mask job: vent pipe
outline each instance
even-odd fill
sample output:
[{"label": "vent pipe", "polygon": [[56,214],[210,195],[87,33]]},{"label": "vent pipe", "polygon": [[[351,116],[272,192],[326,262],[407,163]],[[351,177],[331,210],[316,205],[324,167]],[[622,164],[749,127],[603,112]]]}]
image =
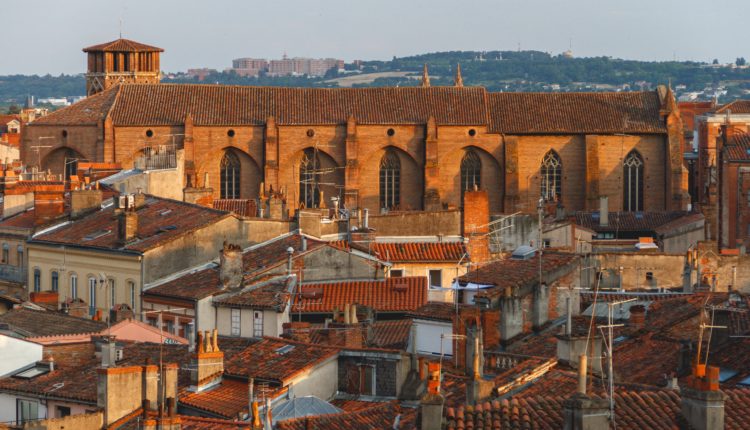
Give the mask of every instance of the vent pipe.
[{"label": "vent pipe", "polygon": [[609,225],[608,218],[608,197],[606,196],[602,196],[604,197],[600,197],[600,226],[607,226]]}]

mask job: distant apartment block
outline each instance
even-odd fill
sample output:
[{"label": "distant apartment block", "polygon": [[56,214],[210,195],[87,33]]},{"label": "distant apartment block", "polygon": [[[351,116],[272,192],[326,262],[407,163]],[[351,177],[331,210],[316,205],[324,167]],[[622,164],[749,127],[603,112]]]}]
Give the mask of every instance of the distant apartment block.
[{"label": "distant apartment block", "polygon": [[324,76],[329,70],[334,69],[343,70],[345,61],[331,58],[322,59],[304,58],[288,58],[285,54],[282,59],[276,60],[271,60],[252,58],[244,58],[234,59],[232,63],[232,70],[240,76],[258,76],[262,71],[270,76],[306,75],[313,76]]}]

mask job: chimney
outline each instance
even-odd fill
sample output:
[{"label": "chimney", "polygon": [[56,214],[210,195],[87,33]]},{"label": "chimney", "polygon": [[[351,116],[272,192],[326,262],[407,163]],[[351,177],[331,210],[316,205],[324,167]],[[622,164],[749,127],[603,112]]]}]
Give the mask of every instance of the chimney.
[{"label": "chimney", "polygon": [[102,367],[107,368],[116,366],[117,350],[116,342],[109,338],[102,344],[101,351]]},{"label": "chimney", "polygon": [[579,379],[577,392],[571,398],[567,399],[563,402],[563,419],[564,417],[563,429],[568,430],[589,430],[610,429],[610,422],[609,403],[607,399],[590,397],[586,394],[587,370],[587,362],[586,355],[581,354],[578,359]]},{"label": "chimney", "polygon": [[[557,334],[557,358],[559,362],[575,368],[579,365],[579,356],[588,350],[588,356],[591,357],[588,367],[599,374],[602,370],[601,364],[602,348],[602,338],[595,329],[590,339],[586,333],[576,332],[572,326],[570,330],[566,327],[565,334]],[[591,342],[588,347],[586,342]]]},{"label": "chimney", "polygon": [[148,407],[148,410],[157,412],[159,400],[159,382],[158,365],[144,365],[142,368],[142,385],[141,383],[142,390],[141,395],[144,402],[144,407]]},{"label": "chimney", "polygon": [[119,367],[101,368],[97,369],[98,376],[97,385],[97,406],[104,410],[104,427],[108,427],[109,425],[132,412],[142,405],[142,370],[141,366],[131,366],[129,367]]},{"label": "chimney", "polygon": [[511,289],[509,288],[505,290],[505,295],[500,298],[500,337],[502,343],[507,343],[510,339],[523,332],[523,311],[520,298],[513,295]]},{"label": "chimney", "polygon": [[532,297],[532,328],[536,331],[540,330],[549,319],[549,289],[550,289],[546,283],[542,282],[542,283],[534,287]]},{"label": "chimney", "polygon": [[290,246],[290,247],[287,248],[288,257],[287,268],[287,275],[291,276],[293,271],[293,258],[294,248]]},{"label": "chimney", "polygon": [[420,401],[420,430],[440,430],[442,426],[444,398],[440,393],[440,387],[441,373],[440,364],[435,362],[428,363],[428,370],[429,376],[427,392]]},{"label": "chimney", "polygon": [[219,350],[217,339],[218,334],[215,328],[213,332],[207,331],[203,332],[199,331],[197,339],[197,352],[192,356],[191,371],[191,385],[190,390],[194,392],[199,392],[216,385],[221,382],[224,369],[224,352]]},{"label": "chimney", "polygon": [[311,326],[309,322],[289,322],[287,323],[283,323],[283,331],[284,337],[290,339],[301,342],[310,343],[310,328]]},{"label": "chimney", "polygon": [[71,191],[71,201],[70,212],[71,218],[76,219],[80,218],[90,212],[100,209],[102,202],[102,190],[97,188],[95,189],[79,189]]},{"label": "chimney", "polygon": [[486,191],[482,190],[464,191],[463,202],[463,217],[462,221],[463,225],[463,236],[468,241],[467,246],[467,252],[472,263],[483,263],[489,261],[491,257],[489,247],[489,224],[490,220],[488,195]]},{"label": "chimney", "polygon": [[641,305],[634,305],[629,308],[630,317],[629,318],[629,325],[636,329],[642,329],[645,325],[645,306]]},{"label": "chimney", "polygon": [[300,251],[304,252],[307,251],[308,246],[307,241],[307,237],[303,235],[301,235],[301,246]]},{"label": "chimney", "polygon": [[192,321],[187,325],[186,335],[188,342],[189,348],[189,352],[193,353],[194,352],[196,347],[195,340],[195,323],[196,322]]},{"label": "chimney", "polygon": [[136,239],[138,230],[138,214],[133,210],[125,210],[117,215],[117,226],[118,242],[120,245],[124,245]]},{"label": "chimney", "polygon": [[65,210],[64,205],[64,184],[58,185],[35,185],[34,190],[34,200],[35,224],[40,225],[59,217],[64,214]]},{"label": "chimney", "polygon": [[600,199],[600,220],[599,222],[600,226],[609,226],[608,217],[609,213],[608,212],[608,197],[603,195]]},{"label": "chimney", "polygon": [[223,248],[220,253],[220,258],[219,275],[222,289],[236,289],[242,287],[243,273],[243,260],[241,247],[237,245],[224,242]]},{"label": "chimney", "polygon": [[712,366],[706,368],[705,364],[696,364],[693,368],[693,373],[688,379],[686,386],[681,388],[681,413],[691,428],[698,430],[715,430],[724,429],[724,410],[725,396],[723,392],[719,390],[719,368]]}]

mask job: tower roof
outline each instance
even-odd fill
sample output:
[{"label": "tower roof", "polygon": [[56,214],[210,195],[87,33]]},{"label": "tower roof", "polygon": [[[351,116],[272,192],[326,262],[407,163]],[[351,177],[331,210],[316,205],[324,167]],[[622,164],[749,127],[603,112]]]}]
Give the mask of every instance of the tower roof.
[{"label": "tower roof", "polygon": [[110,52],[114,51],[119,52],[163,52],[163,49],[126,39],[121,38],[116,40],[109,42],[91,46],[83,49],[83,52]]}]

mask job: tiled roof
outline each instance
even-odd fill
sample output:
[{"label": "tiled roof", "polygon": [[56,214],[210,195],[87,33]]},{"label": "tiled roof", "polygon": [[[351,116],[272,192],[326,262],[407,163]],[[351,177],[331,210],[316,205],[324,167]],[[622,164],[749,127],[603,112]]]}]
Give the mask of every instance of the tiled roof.
[{"label": "tiled roof", "polygon": [[[298,234],[288,234],[255,246],[243,253],[243,269],[247,277],[251,277],[255,274],[258,274],[272,268],[287,264],[288,258],[287,249],[291,247],[294,251],[293,258],[297,258],[302,252],[303,235]],[[326,243],[309,238],[306,238],[307,248],[306,253],[327,245]]]},{"label": "tiled roof", "polygon": [[5,219],[0,222],[0,228],[28,229],[34,229],[36,222],[35,210],[33,208],[17,214]]},{"label": "tiled roof", "polygon": [[115,125],[183,125],[188,112],[196,125],[263,125],[272,115],[279,125],[303,125],[344,124],[352,114],[360,124],[424,124],[431,115],[438,124],[479,125],[488,123],[484,89],[477,87],[445,87],[341,88],[331,89],[200,85],[192,84],[129,84],[118,86],[118,102],[110,109]]},{"label": "tiled roof", "polygon": [[272,281],[269,283],[261,286],[253,287],[244,291],[215,298],[213,302],[215,306],[242,307],[257,309],[275,310],[280,313],[288,305],[291,295],[290,289],[293,278],[285,278]]},{"label": "tiled roof", "polygon": [[35,241],[96,248],[143,252],[161,245],[190,232],[210,225],[230,216],[230,214],[201,206],[163,198],[147,196],[145,205],[137,210],[138,220],[137,239],[123,246],[118,243],[117,232],[117,219],[114,215],[114,205],[97,211],[47,233],[36,236]]},{"label": "tiled roof", "polygon": [[224,418],[235,419],[242,419],[244,414],[248,413],[248,382],[229,378],[224,378],[219,385],[204,391],[198,392],[192,392],[184,390],[179,399],[180,404],[216,415]]},{"label": "tiled roof", "polygon": [[97,333],[108,326],[106,323],[98,321],[70,316],[62,313],[49,311],[39,311],[22,308],[18,308],[10,310],[4,314],[0,315],[0,323],[8,324],[10,329],[26,337],[48,336],[69,334],[88,333]]},{"label": "tiled roof", "polygon": [[731,114],[746,114],[750,113],[750,100],[736,100],[718,108],[716,111],[717,114],[722,114],[727,112],[727,110],[731,110]]},{"label": "tiled roof", "polygon": [[601,226],[598,216],[598,212],[577,212],[575,216],[577,224],[597,232],[604,231],[636,232],[643,231],[654,231],[661,226],[676,220],[682,217],[691,215],[689,212],[609,212],[608,226]]},{"label": "tiled roof", "polygon": [[[476,296],[495,297],[503,293],[506,288],[516,288],[537,283],[539,274],[539,259],[538,255],[526,260],[518,260],[507,257],[500,260],[496,260],[467,273],[457,279],[462,286],[470,283],[495,286],[497,288],[491,288],[480,291]],[[574,263],[579,257],[574,254],[551,252],[544,252],[542,259],[542,269],[545,274],[549,273]]]},{"label": "tiled roof", "polygon": [[272,338],[266,338],[242,350],[225,358],[225,374],[245,378],[253,377],[257,380],[276,381],[282,384],[286,384],[297,375],[309,370],[333,357],[338,353],[337,349],[304,343]]},{"label": "tiled roof", "polygon": [[400,277],[381,280],[357,280],[326,283],[308,284],[301,287],[301,294],[297,295],[292,310],[294,312],[321,313],[330,313],[336,308],[343,311],[345,304],[356,304],[370,307],[377,311],[384,312],[402,312],[413,311],[427,302],[427,281],[425,277]]},{"label": "tiled roof", "polygon": [[466,251],[462,242],[445,242],[435,243],[425,242],[393,243],[376,243],[370,245],[371,249],[375,252],[378,258],[384,261],[402,263],[419,262],[459,262],[464,255]]},{"label": "tiled roof", "polygon": [[199,300],[221,292],[221,285],[219,279],[219,270],[217,266],[214,266],[192,272],[148,289],[143,292],[144,298],[151,296],[160,296],[191,300]]},{"label": "tiled roof", "polygon": [[[556,396],[540,396],[535,397],[498,400],[483,403],[476,406],[464,406],[446,409],[447,429],[469,428],[480,429],[555,429],[563,428],[563,402],[568,397]],[[621,391],[615,393],[615,415],[618,429],[666,429],[682,428],[685,422],[681,412],[681,401],[679,393],[673,390],[660,390],[656,391]],[[724,392],[728,395],[725,405],[725,428],[730,429],[740,429],[745,427],[747,414],[750,410],[750,390],[729,390]]]},{"label": "tiled roof", "polygon": [[512,134],[624,133],[666,133],[666,127],[660,116],[661,105],[658,94],[653,92],[584,93],[488,93],[489,107],[491,118],[490,130],[497,133]]},{"label": "tiled roof", "polygon": [[120,38],[113,41],[87,47],[83,49],[83,52],[100,51],[111,52],[109,51],[126,52],[163,52],[163,49],[127,39]]},{"label": "tiled roof", "polygon": [[[401,409],[396,401],[384,403],[375,403],[370,407],[348,412],[292,419],[283,421],[277,423],[277,430],[340,430],[403,429],[412,428],[410,424],[416,414],[415,410]],[[401,425],[395,427],[396,418],[400,415],[399,421]]]},{"label": "tiled roof", "polygon": [[270,116],[280,125],[321,125],[344,124],[351,115],[361,124],[424,124],[432,115],[438,125],[489,125],[490,132],[512,134],[564,133],[665,133],[666,129],[659,115],[659,98],[656,92],[547,94],[543,93],[489,93],[482,87],[472,87],[297,88],[228,86],[185,84],[128,84],[116,86],[71,106],[54,112],[30,125],[92,123],[111,114],[115,125],[182,125],[189,113],[196,125],[264,125]]},{"label": "tiled roof", "polygon": [[[69,354],[70,345],[50,346],[45,347],[45,358],[51,355],[55,358],[56,365],[55,370],[31,379],[23,379],[12,377],[0,378],[0,391],[25,393],[30,395],[34,395],[65,399],[70,401],[97,404],[97,369],[102,361],[94,355],[93,343],[88,343],[81,354],[76,345],[71,346],[77,350],[74,355]],[[143,343],[121,342],[117,341],[118,345],[123,344],[123,359],[117,362],[117,366],[143,365],[147,363],[159,363],[160,356],[165,363],[182,363],[189,360],[188,347],[184,345],[163,345]],[[178,372],[178,386],[183,387],[188,386],[190,377],[188,372]]]},{"label": "tiled roof", "polygon": [[750,160],[750,136],[746,133],[738,133],[733,135],[730,140],[724,148],[725,153],[730,161],[746,161]]},{"label": "tiled roof", "polygon": [[257,217],[257,206],[254,199],[215,199],[213,202],[213,208],[215,209],[234,213],[239,216],[250,217]]},{"label": "tiled roof", "polygon": [[475,307],[472,305],[458,304],[443,302],[429,302],[408,313],[407,316],[416,319],[425,319],[441,321],[452,321],[458,309],[465,308],[470,308]]},{"label": "tiled roof", "polygon": [[99,120],[104,120],[115,101],[119,90],[119,84],[101,92],[90,96],[72,105],[56,111],[51,114],[38,119],[29,125],[37,126],[50,125],[96,125]]},{"label": "tiled roof", "polygon": [[[359,327],[362,332],[362,341],[363,346],[376,348],[404,350],[407,348],[412,324],[412,320],[406,319],[394,320],[376,321],[371,325],[372,336],[369,343],[367,333],[368,328],[364,324]],[[322,324],[317,326],[311,326],[310,333],[310,342],[315,344],[344,347],[347,343],[347,339],[342,336],[329,336]]]}]

